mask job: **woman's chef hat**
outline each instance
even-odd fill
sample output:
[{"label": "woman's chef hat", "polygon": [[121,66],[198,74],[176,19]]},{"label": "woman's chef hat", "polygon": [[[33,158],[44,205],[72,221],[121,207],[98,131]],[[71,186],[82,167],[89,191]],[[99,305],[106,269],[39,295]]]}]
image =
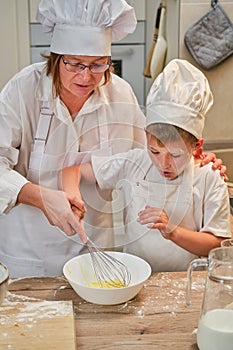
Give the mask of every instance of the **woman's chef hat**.
[{"label": "woman's chef hat", "polygon": [[97,56],[111,56],[111,42],[120,40],[125,37],[128,33],[132,33],[136,27],[136,19],[134,9],[127,4],[125,0],[41,0],[39,4],[37,15],[37,19],[43,26],[45,31],[52,34],[50,51],[55,53],[62,54],[78,55]]},{"label": "woman's chef hat", "polygon": [[201,71],[187,61],[179,59],[171,60],[155,80],[149,92],[147,99],[147,125],[158,123],[163,123],[175,125],[187,131],[193,135],[198,139],[202,137],[202,133],[204,126],[205,115],[213,104],[213,96],[207,79]]}]

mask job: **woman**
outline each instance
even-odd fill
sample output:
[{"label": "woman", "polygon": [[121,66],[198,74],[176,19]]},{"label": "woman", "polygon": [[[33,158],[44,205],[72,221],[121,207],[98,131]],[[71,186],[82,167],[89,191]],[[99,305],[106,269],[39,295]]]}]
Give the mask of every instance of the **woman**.
[{"label": "woman", "polygon": [[[85,250],[86,235],[79,220],[72,209],[77,207],[84,212],[84,207],[75,201],[75,197],[58,190],[58,172],[65,166],[90,160],[90,153],[108,154],[126,151],[132,148],[143,146],[145,141],[143,127],[145,118],[138,105],[131,87],[122,79],[110,73],[111,42],[119,40],[135,29],[136,21],[133,9],[123,0],[76,0],[62,1],[42,0],[39,5],[38,18],[47,31],[51,32],[51,53],[46,63],[38,63],[25,68],[11,79],[1,93],[0,100],[0,167],[0,212],[7,215],[0,216],[0,260],[9,266],[11,277],[31,276],[61,275],[64,262]],[[90,237],[94,237],[96,244],[106,247],[113,246],[111,203],[111,191],[100,191],[98,187],[83,185],[82,192],[87,212],[85,219],[85,230]]]},{"label": "woman", "polygon": [[[47,30],[52,30],[51,53],[46,63],[39,63],[27,67],[13,77],[1,92],[0,103],[0,144],[1,148],[0,211],[6,214],[0,217],[1,233],[0,260],[7,264],[13,277],[25,276],[58,275],[62,273],[62,267],[65,261],[82,251],[83,245],[78,236],[67,237],[77,232],[85,243],[86,235],[71,208],[80,205],[74,199],[58,189],[58,172],[64,166],[90,159],[89,152],[109,154],[127,150],[144,143],[143,127],[144,123],[144,116],[139,107],[135,96],[130,86],[120,78],[110,73],[111,40],[118,41],[135,29],[136,21],[133,9],[123,0],[116,2],[112,0],[71,1],[67,2],[43,0],[39,4],[38,18]],[[113,246],[113,237],[112,233],[110,191],[100,192],[94,186],[83,189],[85,204],[88,209],[85,229],[89,236],[95,235],[95,242],[105,247]]]}]

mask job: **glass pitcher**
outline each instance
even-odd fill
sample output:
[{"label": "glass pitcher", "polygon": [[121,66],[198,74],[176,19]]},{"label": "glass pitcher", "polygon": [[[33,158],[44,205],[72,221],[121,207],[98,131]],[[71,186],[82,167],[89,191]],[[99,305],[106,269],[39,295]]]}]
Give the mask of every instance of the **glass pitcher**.
[{"label": "glass pitcher", "polygon": [[191,301],[190,296],[192,280],[192,273],[194,269],[199,268],[203,266],[207,268],[207,273],[201,314],[198,325],[197,338],[197,343],[200,350],[233,350],[233,247],[222,247],[211,250],[207,259],[196,259],[191,262],[188,269],[187,302],[189,306]]}]

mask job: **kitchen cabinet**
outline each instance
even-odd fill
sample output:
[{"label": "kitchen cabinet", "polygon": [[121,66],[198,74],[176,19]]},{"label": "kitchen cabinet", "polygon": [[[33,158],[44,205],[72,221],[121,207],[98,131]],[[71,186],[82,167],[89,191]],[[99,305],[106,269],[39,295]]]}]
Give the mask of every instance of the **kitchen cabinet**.
[{"label": "kitchen cabinet", "polygon": [[29,21],[28,14],[28,0],[0,0],[0,37],[1,47],[0,64],[1,68],[0,81],[0,90],[11,77],[17,72],[21,69],[26,66],[30,63],[29,34],[29,29],[28,25]]}]

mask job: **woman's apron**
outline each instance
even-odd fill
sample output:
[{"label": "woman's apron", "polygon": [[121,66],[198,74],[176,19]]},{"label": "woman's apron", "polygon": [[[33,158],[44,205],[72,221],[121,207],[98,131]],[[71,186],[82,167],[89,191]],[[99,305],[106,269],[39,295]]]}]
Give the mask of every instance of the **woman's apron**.
[{"label": "woman's apron", "polygon": [[[83,249],[83,245],[77,234],[69,238],[58,228],[50,225],[47,219],[40,209],[28,205],[20,204],[11,210],[8,214],[1,217],[0,222],[2,232],[7,232],[4,236],[4,244],[0,252],[0,260],[4,261],[10,270],[11,277],[54,275],[61,275],[63,266],[66,261],[72,257],[78,255]],[[28,180],[34,183],[47,187],[57,189],[59,171],[65,166],[73,165],[78,162],[90,160],[90,152],[77,152],[78,135],[73,122],[70,120],[69,125],[61,124],[61,128],[66,128],[64,132],[69,133],[68,138],[71,141],[64,153],[56,154],[46,154],[46,142],[54,142],[54,151],[60,140],[53,136],[51,129],[51,125],[53,114],[48,102],[44,101],[41,108],[39,120],[30,157],[29,168],[27,176]],[[102,155],[111,153],[108,146],[108,134],[106,117],[103,113],[99,114],[99,125],[104,126],[99,129],[100,148],[104,145],[100,151]],[[112,237],[106,236],[106,232],[99,230],[98,234],[102,233],[101,237],[98,237],[97,242],[101,240],[104,245],[112,244]],[[94,225],[92,225],[90,230],[87,226],[87,232],[90,237],[96,233]],[[89,192],[94,193],[91,187]],[[89,214],[89,220],[92,220]]]},{"label": "woman's apron", "polygon": [[186,270],[189,262],[195,258],[196,256],[181,248],[169,240],[165,239],[158,229],[149,229],[146,225],[142,225],[137,222],[137,215],[140,210],[144,209],[146,205],[159,208],[163,208],[167,213],[172,223],[196,231],[196,226],[194,221],[193,208],[193,159],[183,173],[181,184],[174,184],[174,181],[165,181],[162,183],[151,182],[150,173],[156,169],[153,166],[149,168],[147,174],[143,180],[131,183],[131,200],[127,207],[125,221],[126,219],[126,240],[124,250],[126,252],[137,255],[145,259],[151,266],[154,271],[179,271]]}]

